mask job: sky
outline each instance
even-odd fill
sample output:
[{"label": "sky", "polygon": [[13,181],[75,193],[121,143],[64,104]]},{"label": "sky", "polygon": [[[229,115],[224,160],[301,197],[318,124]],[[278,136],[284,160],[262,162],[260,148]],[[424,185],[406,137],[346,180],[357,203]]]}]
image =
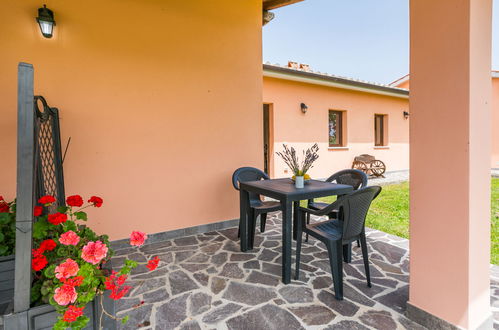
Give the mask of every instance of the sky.
[{"label": "sky", "polygon": [[[312,70],[380,83],[389,83],[407,74],[409,70],[409,0],[306,0],[300,3],[274,10],[275,19],[263,27],[263,61],[275,64],[286,65],[289,60],[310,65]],[[492,50],[492,68],[499,71],[499,0],[494,0]]]}]

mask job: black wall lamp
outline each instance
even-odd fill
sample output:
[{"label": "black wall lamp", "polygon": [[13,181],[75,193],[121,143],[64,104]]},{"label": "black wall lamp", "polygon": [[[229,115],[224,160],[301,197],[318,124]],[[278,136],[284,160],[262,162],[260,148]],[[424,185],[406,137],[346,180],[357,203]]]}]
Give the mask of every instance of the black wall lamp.
[{"label": "black wall lamp", "polygon": [[301,110],[305,115],[306,111],[307,113],[308,107],[306,104],[302,103],[300,104]]},{"label": "black wall lamp", "polygon": [[43,7],[38,9],[38,16],[36,19],[40,27],[41,32],[44,37],[47,38],[51,38],[53,34],[53,28],[56,24],[55,20],[54,19],[53,11],[47,8],[45,4],[44,3]]},{"label": "black wall lamp", "polygon": [[404,111],[403,110],[403,115],[405,119],[408,119],[410,114],[408,113],[410,112]]}]

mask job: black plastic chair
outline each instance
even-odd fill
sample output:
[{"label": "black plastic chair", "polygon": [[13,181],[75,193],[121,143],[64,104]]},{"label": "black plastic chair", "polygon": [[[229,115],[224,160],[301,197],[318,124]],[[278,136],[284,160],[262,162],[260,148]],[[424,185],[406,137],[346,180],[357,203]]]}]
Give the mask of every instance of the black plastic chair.
[{"label": "black plastic chair", "polygon": [[[260,195],[250,192],[249,195],[249,202],[248,204],[250,208],[249,214],[250,228],[251,228],[250,237],[253,242],[256,228],[256,219],[260,214],[260,231],[264,233],[266,223],[267,213],[282,210],[281,203],[276,201],[262,201]],[[239,183],[247,181],[267,180],[270,179],[268,175],[259,169],[251,167],[243,167],[238,169],[233,173],[232,182],[235,189],[239,191]],[[239,225],[238,237],[240,236],[241,226],[241,221]]]},{"label": "black plastic chair", "polygon": [[[345,249],[350,243],[356,240],[360,240],[368,287],[371,287],[368,255],[365,231],[365,219],[372,201],[379,195],[382,187],[376,186],[371,186],[353,192],[343,196],[333,203],[324,208],[317,210],[301,207],[298,212],[297,233],[296,262],[295,279],[299,279],[299,272],[301,248],[303,232],[308,234],[323,242],[327,246],[332,274],[336,299],[343,300],[343,263],[342,252],[344,257]],[[338,219],[329,220],[311,225],[305,223],[305,216],[309,213],[320,216],[327,215],[333,210],[339,210]]]},{"label": "black plastic chair", "polygon": [[[335,173],[325,180],[327,182],[335,182],[339,184],[343,184],[352,186],[356,190],[366,187],[368,183],[368,179],[367,175],[363,172],[359,170],[355,169],[346,169]],[[308,202],[307,207],[311,209],[318,210],[322,209],[328,206],[328,203],[320,202],[316,202],[312,199],[309,199]],[[338,210],[332,210],[332,212],[328,215],[330,219],[336,218]],[[307,224],[310,224],[310,213],[307,216]],[[308,234],[306,237],[306,241],[308,241]]]}]

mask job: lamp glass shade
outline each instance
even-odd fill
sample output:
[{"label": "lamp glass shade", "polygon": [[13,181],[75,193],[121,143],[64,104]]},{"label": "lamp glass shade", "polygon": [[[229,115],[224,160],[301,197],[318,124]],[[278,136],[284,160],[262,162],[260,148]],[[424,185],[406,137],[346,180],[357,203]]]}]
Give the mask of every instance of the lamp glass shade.
[{"label": "lamp glass shade", "polygon": [[40,20],[38,20],[41,32],[43,35],[43,36],[47,38],[51,38],[53,34],[53,29],[54,23],[52,22]]},{"label": "lamp glass shade", "polygon": [[43,36],[47,38],[51,38],[53,34],[53,28],[55,24],[54,16],[53,11],[49,9],[48,9],[45,4],[43,7],[38,9],[38,16],[36,19],[40,27],[41,32]]}]

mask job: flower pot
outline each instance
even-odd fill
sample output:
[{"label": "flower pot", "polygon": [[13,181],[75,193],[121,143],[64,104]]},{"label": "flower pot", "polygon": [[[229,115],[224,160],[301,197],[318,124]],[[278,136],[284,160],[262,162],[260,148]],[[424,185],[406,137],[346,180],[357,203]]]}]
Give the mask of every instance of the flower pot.
[{"label": "flower pot", "polygon": [[15,259],[13,254],[9,256],[4,256],[0,257],[0,315],[6,313],[9,306],[12,301],[14,294],[14,287]]},{"label": "flower pot", "polygon": [[304,188],[304,176],[296,176],[295,179],[295,187],[298,188]]}]

